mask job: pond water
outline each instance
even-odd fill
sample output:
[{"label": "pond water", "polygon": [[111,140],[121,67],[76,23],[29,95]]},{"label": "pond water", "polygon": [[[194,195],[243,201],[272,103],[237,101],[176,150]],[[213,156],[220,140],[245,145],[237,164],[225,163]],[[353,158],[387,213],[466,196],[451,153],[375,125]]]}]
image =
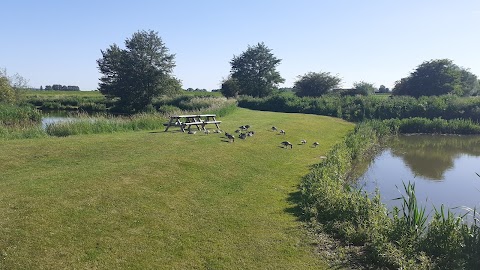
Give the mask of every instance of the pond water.
[{"label": "pond water", "polygon": [[[45,129],[47,125],[53,123],[64,122],[75,121],[81,118],[77,112],[76,112],[55,111],[46,113],[42,116],[41,125],[43,129]],[[85,115],[87,115],[93,117],[100,115],[104,116],[106,114],[98,113],[82,113],[83,119],[85,119]]]},{"label": "pond water", "polygon": [[42,119],[41,124],[43,129],[45,129],[48,124],[60,122],[65,122],[74,120],[75,118],[64,116],[43,116]]},{"label": "pond water", "polygon": [[400,136],[388,142],[385,149],[374,158],[364,175],[359,178],[357,185],[371,194],[378,188],[383,202],[390,209],[401,204],[401,200],[393,200],[405,194],[403,183],[415,183],[416,196],[420,204],[425,206],[427,213],[431,213],[434,205],[438,210],[442,204],[457,214],[466,213],[460,207],[467,207],[480,209],[480,178],[476,173],[480,174],[480,136],[452,136],[413,135],[409,136]]}]

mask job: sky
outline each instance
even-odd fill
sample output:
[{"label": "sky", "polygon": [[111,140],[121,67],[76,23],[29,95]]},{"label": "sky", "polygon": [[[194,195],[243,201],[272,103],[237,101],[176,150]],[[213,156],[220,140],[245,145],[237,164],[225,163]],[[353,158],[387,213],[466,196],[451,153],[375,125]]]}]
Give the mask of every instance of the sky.
[{"label": "sky", "polygon": [[294,0],[244,0],[240,1],[222,0],[189,0],[128,1],[92,0],[74,1],[2,0],[0,20],[0,68],[5,68],[10,76],[17,73],[27,79],[31,88],[54,84],[77,85],[83,90],[94,90],[98,88],[100,75],[96,61],[102,57],[101,52],[115,43],[124,49],[124,41],[137,31],[146,30],[155,30],[175,57],[176,66],[173,75],[180,79],[184,88],[217,89],[230,72],[230,60],[262,41],[281,62],[277,69],[285,80],[281,87],[292,87],[298,76],[311,72],[329,72],[342,78],[342,87],[349,88],[354,82],[363,81],[392,88],[396,81],[407,76],[424,61],[446,58],[480,76],[480,0],[406,0],[400,1],[378,0]]}]

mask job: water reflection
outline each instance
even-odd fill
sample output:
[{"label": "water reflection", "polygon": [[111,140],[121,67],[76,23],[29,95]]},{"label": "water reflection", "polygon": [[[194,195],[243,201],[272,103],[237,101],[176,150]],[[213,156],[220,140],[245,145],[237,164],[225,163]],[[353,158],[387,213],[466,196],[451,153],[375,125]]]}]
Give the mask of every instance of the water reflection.
[{"label": "water reflection", "polygon": [[[359,178],[357,185],[370,193],[378,189],[385,204],[390,208],[400,205],[399,201],[394,201],[403,191],[403,183],[411,182],[416,184],[416,194],[419,202],[427,208],[427,212],[433,211],[433,207],[438,207],[442,204],[451,209],[464,206],[480,209],[480,178],[475,174],[480,172],[480,136],[446,136],[415,135],[411,136],[401,136],[388,142],[384,149],[370,164],[363,176]],[[458,209],[454,212],[461,213]]]},{"label": "water reflection", "polygon": [[412,171],[417,176],[421,176],[433,180],[443,180],[445,172],[454,167],[454,160],[460,156],[465,154],[473,156],[480,156],[480,136],[443,136],[421,135],[412,135],[410,136],[400,136],[389,142],[389,145],[393,155],[402,158],[404,162]]},{"label": "water reflection", "polygon": [[99,116],[105,116],[105,114],[103,113],[86,113],[84,112],[80,113],[76,111],[69,112],[63,111],[51,111],[43,114],[41,122],[42,129],[46,129],[47,125],[54,123],[67,122],[76,121],[80,119],[85,119],[86,116],[92,117]]}]

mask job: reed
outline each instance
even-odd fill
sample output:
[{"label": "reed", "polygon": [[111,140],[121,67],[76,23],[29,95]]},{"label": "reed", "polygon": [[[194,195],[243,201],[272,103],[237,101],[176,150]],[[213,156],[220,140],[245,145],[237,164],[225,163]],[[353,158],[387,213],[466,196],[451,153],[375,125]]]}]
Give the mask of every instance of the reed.
[{"label": "reed", "polygon": [[41,113],[37,110],[29,106],[20,106],[0,103],[0,125],[8,126],[23,125],[33,123],[39,123],[41,119]]}]

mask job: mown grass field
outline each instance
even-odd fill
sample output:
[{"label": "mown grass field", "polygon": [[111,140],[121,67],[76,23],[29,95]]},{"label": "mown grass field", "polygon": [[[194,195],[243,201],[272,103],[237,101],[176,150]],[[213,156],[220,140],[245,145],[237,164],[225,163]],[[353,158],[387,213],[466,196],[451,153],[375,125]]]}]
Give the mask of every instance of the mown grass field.
[{"label": "mown grass field", "polygon": [[[299,220],[296,202],[297,186],[312,164],[318,163],[327,150],[353,129],[353,124],[334,118],[311,115],[264,112],[239,109],[222,119],[222,130],[232,132],[240,125],[250,124],[256,135],[229,144],[221,134],[185,134],[176,129],[165,133],[163,130],[22,140],[0,141],[0,269],[117,269],[122,268],[147,269],[326,269],[326,262],[315,253],[314,241],[308,237]],[[284,139],[293,142],[293,149],[283,149],[280,144]],[[284,136],[270,130],[272,124],[287,131]],[[312,141],[320,141],[318,148],[311,147]],[[308,141],[308,145],[299,145],[301,138]]]}]

